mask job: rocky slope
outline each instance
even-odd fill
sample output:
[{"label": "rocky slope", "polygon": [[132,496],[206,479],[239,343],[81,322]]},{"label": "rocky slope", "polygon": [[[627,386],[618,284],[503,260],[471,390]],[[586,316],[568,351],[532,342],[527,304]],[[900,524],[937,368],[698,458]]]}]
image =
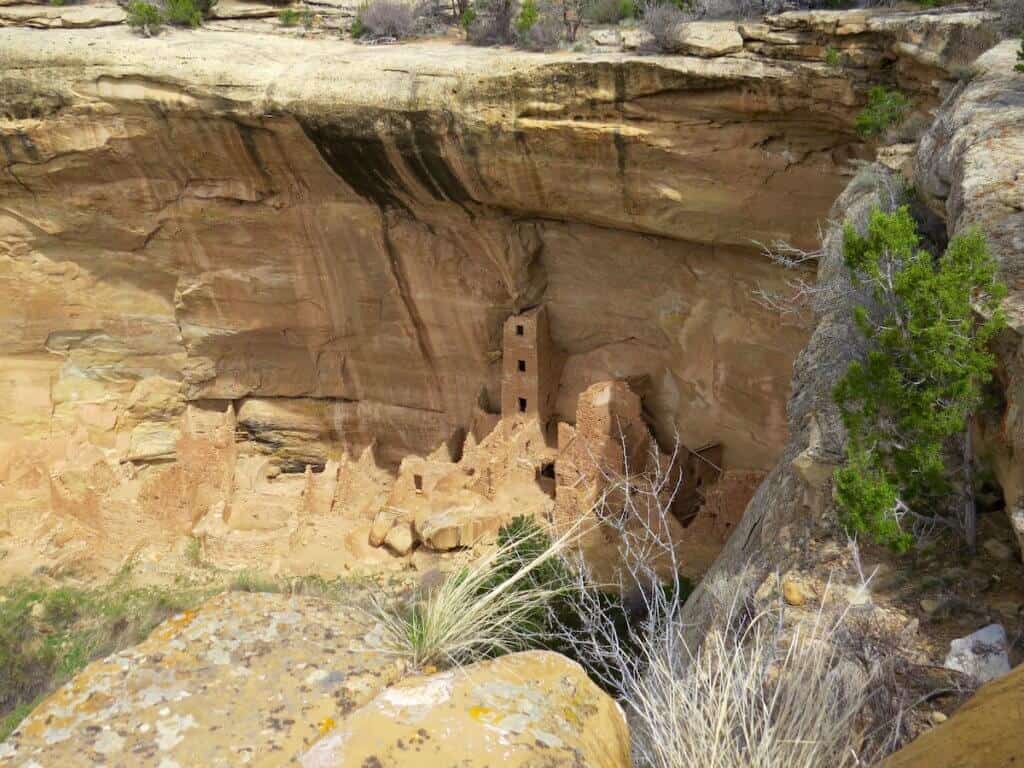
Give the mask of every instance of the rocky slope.
[{"label": "rocky slope", "polygon": [[[338,506],[339,463],[373,446],[372,464],[393,468],[408,454],[424,455],[445,443],[457,458],[462,435],[490,422],[499,402],[501,324],[511,313],[543,303],[553,342],[565,358],[556,387],[557,418],[572,422],[578,393],[597,380],[629,377],[662,441],[677,432],[688,447],[719,443],[727,469],[766,471],[784,448],[791,365],[809,330],[800,319],[781,318],[753,300],[755,288],[785,292],[791,275],[765,260],[751,241],[787,240],[808,247],[849,173],[849,160],[867,155],[851,126],[869,84],[891,81],[914,93],[921,111],[937,103],[967,59],[993,42],[983,17],[976,14],[798,13],[724,30],[742,45],[680,57],[608,52],[538,55],[428,41],[382,48],[223,27],[140,39],[119,25],[82,29],[32,29],[7,5],[0,35],[0,195],[0,346],[5,374],[0,383],[0,519],[9,573],[70,563],[110,568],[131,552],[169,546],[201,519],[251,505],[261,511],[234,524],[295,537],[301,510],[314,508],[338,521],[305,556],[334,566],[365,557],[370,513]],[[280,552],[246,546],[261,564]],[[843,56],[838,69],[823,62],[830,46]]]}]

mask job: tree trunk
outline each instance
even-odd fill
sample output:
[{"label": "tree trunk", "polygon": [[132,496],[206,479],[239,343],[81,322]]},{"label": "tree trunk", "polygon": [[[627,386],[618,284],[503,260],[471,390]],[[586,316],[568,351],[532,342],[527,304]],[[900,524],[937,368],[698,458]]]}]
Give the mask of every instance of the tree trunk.
[{"label": "tree trunk", "polygon": [[964,520],[965,535],[969,550],[972,555],[976,552],[977,532],[977,514],[973,482],[973,453],[972,420],[969,416],[967,423],[963,455],[965,483]]}]

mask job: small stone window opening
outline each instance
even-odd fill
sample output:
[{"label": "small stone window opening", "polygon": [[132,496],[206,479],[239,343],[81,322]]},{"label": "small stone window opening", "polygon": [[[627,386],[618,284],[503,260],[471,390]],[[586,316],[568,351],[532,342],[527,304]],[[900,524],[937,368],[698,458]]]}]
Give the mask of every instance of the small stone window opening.
[{"label": "small stone window opening", "polygon": [[524,326],[521,324],[517,324],[516,327],[516,335],[519,336],[523,336],[525,332]]},{"label": "small stone window opening", "polygon": [[414,474],[413,478],[414,482],[414,487],[417,492],[421,492],[423,488],[423,479],[422,475]]},{"label": "small stone window opening", "polygon": [[549,462],[542,464],[540,475],[545,478],[555,479],[555,466],[554,462]]},{"label": "small stone window opening", "polygon": [[518,360],[518,371],[521,372],[525,373],[526,371],[526,361],[524,360]]},{"label": "small stone window opening", "polygon": [[525,413],[527,409],[527,398],[518,398],[518,407],[520,413]]}]

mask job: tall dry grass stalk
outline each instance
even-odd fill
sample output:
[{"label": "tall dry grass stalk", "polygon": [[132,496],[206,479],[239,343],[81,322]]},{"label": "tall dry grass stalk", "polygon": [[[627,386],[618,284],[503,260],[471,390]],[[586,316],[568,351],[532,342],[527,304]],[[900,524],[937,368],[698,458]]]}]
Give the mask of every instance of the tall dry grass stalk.
[{"label": "tall dry grass stalk", "polygon": [[713,630],[694,654],[677,655],[681,642],[670,641],[646,651],[645,672],[625,695],[623,703],[631,718],[635,764],[657,768],[843,768],[862,765],[858,757],[859,737],[858,720],[872,688],[871,676],[859,665],[843,657],[830,640],[835,628],[821,613],[810,627],[795,629],[785,638],[777,616],[762,613],[742,628],[731,622]]}]

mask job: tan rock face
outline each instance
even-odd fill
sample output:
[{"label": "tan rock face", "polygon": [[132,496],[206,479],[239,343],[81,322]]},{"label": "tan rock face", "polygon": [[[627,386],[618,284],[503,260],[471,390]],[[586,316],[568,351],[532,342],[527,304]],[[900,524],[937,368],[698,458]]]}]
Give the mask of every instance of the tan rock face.
[{"label": "tan rock face", "polygon": [[[347,468],[370,447],[378,465],[392,469],[494,419],[500,399],[502,327],[512,313],[543,304],[551,340],[563,356],[551,406],[557,419],[572,421],[578,395],[596,381],[641,380],[644,410],[663,439],[678,431],[686,445],[721,444],[730,468],[763,472],[785,445],[790,367],[808,329],[781,320],[751,299],[755,287],[784,291],[791,275],[764,261],[750,241],[784,239],[808,246],[845,178],[847,160],[864,152],[850,128],[874,69],[889,53],[862,57],[850,77],[766,41],[766,56],[749,50],[716,58],[536,55],[424,43],[382,48],[215,28],[142,39],[121,27],[41,32],[16,25],[0,30],[0,197],[0,356],[0,521],[12,548],[52,565],[78,558],[67,542],[88,539],[87,561],[106,569],[203,519],[210,547],[233,562],[324,539],[309,533],[309,519],[347,521],[345,537],[369,537],[366,498],[347,508]],[[795,34],[822,40],[838,32],[821,22],[786,18],[753,35]],[[858,36],[860,48],[888,51],[894,30]],[[946,65],[940,53],[929,69],[924,99],[933,99]]]},{"label": "tan rock face", "polygon": [[139,766],[282,766],[314,743],[348,712],[364,704],[403,674],[393,658],[366,649],[362,638],[371,628],[359,612],[313,598],[289,598],[279,595],[227,593],[196,610],[165,621],[144,643],[92,664],[41,704],[0,747],[0,766],[57,765],[70,767],[112,764]]},{"label": "tan rock face", "polygon": [[1024,665],[1004,677],[986,685],[947,721],[921,736],[881,764],[882,768],[1001,768],[1014,765],[1024,754]]},{"label": "tan rock face", "polygon": [[631,765],[628,730],[620,707],[594,684],[577,664],[551,652],[526,652],[480,663],[462,670],[408,680],[386,690],[350,716],[298,760],[304,768],[361,768],[370,764],[384,768],[455,765],[472,768],[497,765],[569,767],[583,765],[599,768],[626,768]]}]

